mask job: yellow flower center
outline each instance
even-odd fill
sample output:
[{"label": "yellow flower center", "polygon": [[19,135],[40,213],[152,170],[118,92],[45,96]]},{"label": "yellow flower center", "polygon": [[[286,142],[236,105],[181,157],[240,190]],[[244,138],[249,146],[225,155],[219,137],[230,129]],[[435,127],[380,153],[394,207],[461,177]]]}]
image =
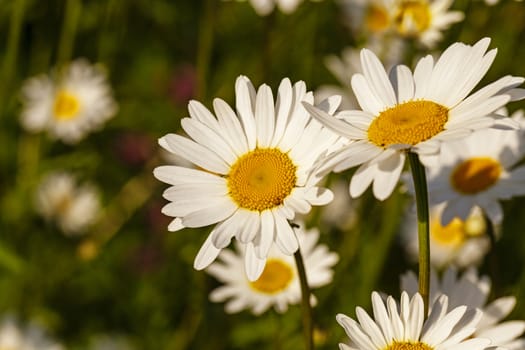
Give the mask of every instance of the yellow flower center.
[{"label": "yellow flower center", "polygon": [[394,19],[398,30],[401,34],[409,36],[420,34],[429,28],[431,23],[432,15],[427,1],[415,0],[408,0],[406,1],[402,1],[397,10]]},{"label": "yellow flower center", "polygon": [[227,181],[230,197],[241,207],[250,210],[260,212],[281,205],[286,197],[291,193],[296,184],[296,167],[291,160],[288,155],[277,149],[256,149],[239,158],[233,165],[227,177]]},{"label": "yellow flower center", "polygon": [[432,218],[430,226],[430,234],[435,242],[443,245],[458,246],[469,238],[478,237],[485,234],[486,230],[486,224],[481,213],[475,211],[464,221],[456,217],[446,226],[442,226],[440,222],[440,218]]},{"label": "yellow flower center", "polygon": [[286,289],[292,280],[294,275],[292,267],[284,261],[277,259],[268,259],[262,274],[257,281],[249,282],[252,288],[260,292],[267,294],[275,294]]},{"label": "yellow flower center", "polygon": [[442,226],[440,222],[440,218],[437,218],[431,221],[430,233],[434,241],[442,245],[458,246],[464,241],[466,237],[465,230],[465,226],[463,221],[458,218],[454,218],[448,225]]},{"label": "yellow flower center", "polygon": [[433,348],[428,345],[421,342],[411,342],[403,341],[399,342],[395,341],[384,349],[382,350],[433,350]]},{"label": "yellow flower center", "polygon": [[467,160],[458,165],[452,172],[450,180],[454,189],[459,192],[464,194],[471,195],[484,191],[493,185],[498,181],[502,171],[501,165],[497,160],[487,157],[476,157]]},{"label": "yellow flower center", "polygon": [[368,137],[371,142],[381,147],[387,147],[394,144],[400,144],[415,145],[429,139],[444,130],[444,126],[448,119],[448,108],[430,101],[418,100],[399,104],[380,113],[371,123],[368,130]]},{"label": "yellow flower center", "polygon": [[366,26],[370,31],[378,33],[383,31],[387,29],[389,25],[389,16],[387,10],[383,7],[376,5],[372,4],[368,7],[365,20]]},{"label": "yellow flower center", "polygon": [[60,90],[56,95],[53,108],[55,118],[59,120],[68,120],[72,119],[76,117],[80,109],[80,103],[77,97],[65,90]]}]

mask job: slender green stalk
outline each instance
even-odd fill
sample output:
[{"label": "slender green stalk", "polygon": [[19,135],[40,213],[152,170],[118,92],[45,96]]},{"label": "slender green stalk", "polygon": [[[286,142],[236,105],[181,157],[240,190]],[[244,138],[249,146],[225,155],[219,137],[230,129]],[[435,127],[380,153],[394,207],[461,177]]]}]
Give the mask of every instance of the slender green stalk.
[{"label": "slender green stalk", "polygon": [[303,325],[303,329],[305,340],[305,350],[312,350],[314,346],[313,341],[313,317],[312,308],[310,302],[310,291],[303,259],[299,248],[294,255],[300,281],[301,293],[302,297],[301,299],[302,315]]},{"label": "slender green stalk", "polygon": [[16,71],[15,67],[18,60],[20,36],[26,5],[26,0],[17,0],[13,2],[13,10],[11,15],[7,42],[7,46],[2,68],[2,83],[0,86],[0,108],[3,115],[6,103],[6,97],[11,88],[10,85],[13,79],[13,75]]},{"label": "slender green stalk", "polygon": [[82,4],[80,0],[68,0],[66,4],[64,16],[64,20],[61,32],[57,56],[57,61],[58,67],[62,67],[65,64],[70,61],[72,55],[74,43],[78,21],[82,8]]},{"label": "slender green stalk", "polygon": [[428,315],[429,299],[430,265],[429,225],[429,217],[428,196],[425,169],[421,163],[417,154],[408,151],[408,158],[410,166],[415,189],[417,212],[418,229],[419,251],[419,290],[424,302],[424,316]]}]

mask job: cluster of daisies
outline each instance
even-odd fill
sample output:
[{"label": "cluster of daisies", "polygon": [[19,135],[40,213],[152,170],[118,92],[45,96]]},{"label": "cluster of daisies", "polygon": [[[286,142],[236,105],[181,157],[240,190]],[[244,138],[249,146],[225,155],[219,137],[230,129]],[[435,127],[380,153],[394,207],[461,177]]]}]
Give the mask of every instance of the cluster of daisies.
[{"label": "cluster of daisies", "polygon": [[[75,145],[82,141],[89,133],[101,128],[105,122],[116,114],[117,105],[113,98],[104,68],[99,65],[93,65],[82,58],[56,69],[49,74],[44,74],[28,79],[22,89],[22,99],[24,106],[20,121],[25,130],[34,134],[46,132],[51,139],[63,142],[68,145]],[[76,175],[65,169],[44,174],[35,192],[35,209],[47,221],[54,224],[67,236],[75,236],[84,234],[97,218],[100,211],[99,191],[93,184],[81,181]]]},{"label": "cluster of daisies", "polygon": [[[522,77],[505,76],[472,92],[490,68],[497,50],[489,50],[490,39],[485,38],[472,45],[454,43],[436,59],[429,55],[420,59],[413,70],[403,64],[395,65],[387,72],[377,56],[368,48],[360,51],[360,73],[353,74],[350,83],[358,108],[342,109],[340,96],[333,95],[317,102],[302,81],[293,84],[287,79],[282,80],[275,95],[265,83],[256,89],[247,77],[239,76],[235,84],[235,109],[217,97],[213,102],[213,112],[195,100],[189,103],[189,116],[180,123],[186,135],[167,134],[158,141],[162,148],[191,162],[190,166],[170,165],[157,167],[153,175],[170,186],[163,194],[169,202],[162,211],[173,219],[168,228],[172,231],[214,225],[195,259],[194,268],[203,269],[223,283],[209,295],[213,301],[226,301],[226,312],[237,312],[246,308],[259,315],[272,306],[279,312],[284,312],[289,304],[298,303],[301,294],[294,255],[302,254],[309,287],[318,288],[332,281],[332,269],[339,257],[324,244],[318,244],[319,231],[306,229],[301,219],[314,206],[325,206],[339,195],[321,184],[327,174],[357,167],[351,178],[348,190],[351,197],[360,197],[370,186],[376,199],[385,200],[398,188],[413,194],[413,184],[403,173],[408,155],[417,156],[427,171],[431,219],[431,254],[437,267],[453,264],[469,267],[468,251],[483,255],[473,241],[482,238],[488,229],[495,231],[503,216],[499,200],[524,194],[525,174],[522,167],[515,166],[524,156],[522,112],[517,112],[509,118],[504,108],[508,102],[525,99]],[[417,349],[485,349],[489,347],[522,348],[525,340],[519,338],[525,329],[524,321],[499,322],[513,309],[516,300],[511,296],[486,304],[491,281],[472,268],[458,278],[456,270],[448,269],[440,282],[435,273],[432,278],[429,314],[424,314],[424,300],[417,292],[417,279],[411,272],[403,276],[401,300],[372,293],[372,317],[361,308],[356,309],[357,321],[342,314],[336,318],[348,335],[350,341],[341,345],[341,349],[376,349],[380,350]],[[480,239],[488,250],[489,242]]]}]

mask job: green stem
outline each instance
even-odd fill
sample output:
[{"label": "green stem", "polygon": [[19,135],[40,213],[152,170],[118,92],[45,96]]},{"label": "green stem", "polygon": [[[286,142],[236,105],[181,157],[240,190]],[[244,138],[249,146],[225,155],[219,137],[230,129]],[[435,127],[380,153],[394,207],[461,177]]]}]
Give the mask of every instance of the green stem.
[{"label": "green stem", "polygon": [[66,4],[64,18],[63,27],[62,27],[60,39],[57,56],[57,63],[58,67],[62,67],[65,64],[70,61],[72,55],[75,36],[79,17],[82,10],[82,5],[80,0],[68,0]]},{"label": "green stem", "polygon": [[415,189],[417,212],[418,229],[419,251],[419,290],[424,302],[424,312],[425,318],[428,314],[429,300],[430,266],[429,224],[429,212],[427,186],[425,171],[424,167],[421,163],[417,154],[408,151],[408,158],[410,166]]},{"label": "green stem", "polygon": [[21,30],[26,4],[26,0],[17,0],[13,5],[13,11],[10,20],[6,52],[2,68],[2,79],[3,81],[0,88],[0,107],[3,115],[6,103],[6,97],[9,90],[12,78],[15,71],[15,67],[18,60],[19,46]]},{"label": "green stem", "polygon": [[297,267],[300,282],[301,292],[302,297],[301,300],[302,311],[303,329],[305,340],[305,350],[312,350],[314,346],[313,341],[313,317],[312,308],[310,302],[310,291],[307,279],[306,271],[300,249],[295,252],[294,256]]}]

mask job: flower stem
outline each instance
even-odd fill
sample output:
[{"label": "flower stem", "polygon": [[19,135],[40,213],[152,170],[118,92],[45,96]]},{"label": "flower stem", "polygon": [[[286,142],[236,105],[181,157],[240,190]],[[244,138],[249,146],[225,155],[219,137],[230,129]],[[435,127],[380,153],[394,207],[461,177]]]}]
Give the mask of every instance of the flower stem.
[{"label": "flower stem", "polygon": [[66,4],[64,18],[59,44],[57,56],[57,62],[59,67],[61,67],[71,60],[78,21],[80,14],[82,10],[82,4],[80,0],[68,0]]},{"label": "flower stem", "polygon": [[213,46],[214,33],[216,10],[216,2],[213,0],[208,0],[204,2],[204,7],[200,21],[196,63],[197,77],[197,89],[196,98],[200,100],[204,99],[207,93],[206,89],[207,85],[208,74]]},{"label": "flower stem", "polygon": [[429,224],[429,217],[428,196],[425,169],[421,163],[417,154],[408,151],[408,158],[415,189],[417,212],[418,230],[419,252],[419,290],[424,302],[424,316],[428,315],[429,300],[430,266]]},{"label": "flower stem", "polygon": [[303,325],[303,329],[305,340],[305,350],[313,350],[313,329],[312,308],[310,302],[310,291],[303,259],[299,248],[294,254],[294,256],[298,272],[300,283],[302,299],[301,298],[302,315]]},{"label": "flower stem", "polygon": [[7,41],[7,45],[1,71],[2,83],[0,89],[0,111],[1,109],[0,119],[4,113],[5,107],[8,101],[7,96],[11,88],[13,77],[17,70],[16,66],[18,62],[20,39],[22,29],[22,25],[26,8],[26,0],[18,0],[13,3],[13,8],[9,25]]}]

